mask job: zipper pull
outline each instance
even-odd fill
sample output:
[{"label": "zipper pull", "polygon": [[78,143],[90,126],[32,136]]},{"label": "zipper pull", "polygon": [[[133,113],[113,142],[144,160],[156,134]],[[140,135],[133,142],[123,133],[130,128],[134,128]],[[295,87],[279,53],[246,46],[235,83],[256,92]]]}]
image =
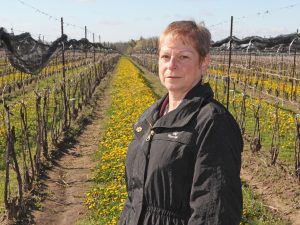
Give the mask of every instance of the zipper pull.
[{"label": "zipper pull", "polygon": [[150,141],[152,136],[155,134],[154,130],[151,130],[149,135],[147,136],[146,141]]}]

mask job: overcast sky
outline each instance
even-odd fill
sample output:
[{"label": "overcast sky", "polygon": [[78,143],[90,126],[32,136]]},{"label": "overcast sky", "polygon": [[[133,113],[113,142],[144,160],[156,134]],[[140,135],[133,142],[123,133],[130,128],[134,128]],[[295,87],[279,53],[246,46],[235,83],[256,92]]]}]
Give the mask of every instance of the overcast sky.
[{"label": "overcast sky", "polygon": [[99,35],[101,40],[106,42],[127,41],[131,39],[138,39],[142,36],[146,38],[159,35],[166,26],[171,22],[175,20],[184,20],[191,19],[199,22],[203,21],[210,30],[212,34],[212,39],[216,41],[229,36],[230,30],[230,16],[234,17],[233,33],[236,37],[241,38],[254,35],[265,37],[275,36],[295,32],[300,26],[300,0],[253,0],[251,1],[241,0],[126,0],[0,0],[0,27],[4,27],[9,32],[13,29],[14,33],[30,32],[36,40],[39,35],[48,41],[54,41],[60,34],[60,18],[63,17],[65,22],[64,29],[65,34],[70,38],[80,39],[84,37],[84,26],[87,26],[88,34],[88,39],[92,42],[92,33],[95,33],[95,41],[99,41]]}]

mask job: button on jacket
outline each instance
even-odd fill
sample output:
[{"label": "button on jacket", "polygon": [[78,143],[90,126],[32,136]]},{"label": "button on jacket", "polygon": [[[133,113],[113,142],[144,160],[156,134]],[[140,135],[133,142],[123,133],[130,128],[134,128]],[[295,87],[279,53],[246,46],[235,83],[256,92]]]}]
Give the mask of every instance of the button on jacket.
[{"label": "button on jacket", "polygon": [[163,101],[167,96],[163,97],[145,111],[133,126],[134,137],[129,146],[126,159],[126,185],[128,194],[120,220],[120,225],[235,225],[239,224],[242,212],[242,199],[240,175],[241,159],[241,154],[243,147],[243,142],[240,130],[232,115],[220,103],[213,99],[213,93],[209,85],[198,83],[186,96],[176,109],[159,118],[159,112]]}]

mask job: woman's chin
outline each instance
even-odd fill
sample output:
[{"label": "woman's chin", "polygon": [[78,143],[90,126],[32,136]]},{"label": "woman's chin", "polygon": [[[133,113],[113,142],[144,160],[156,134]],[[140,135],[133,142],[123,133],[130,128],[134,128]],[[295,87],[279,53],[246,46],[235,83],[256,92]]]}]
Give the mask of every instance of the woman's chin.
[{"label": "woman's chin", "polygon": [[165,86],[168,91],[171,92],[175,93],[180,92],[183,90],[183,87],[179,85],[170,84],[166,84]]}]

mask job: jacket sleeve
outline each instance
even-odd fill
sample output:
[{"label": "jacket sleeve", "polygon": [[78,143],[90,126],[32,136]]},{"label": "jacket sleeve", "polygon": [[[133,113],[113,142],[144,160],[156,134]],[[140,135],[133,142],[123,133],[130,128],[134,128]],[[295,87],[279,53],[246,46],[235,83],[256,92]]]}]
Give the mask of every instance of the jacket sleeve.
[{"label": "jacket sleeve", "polygon": [[204,128],[201,128],[197,142],[198,150],[195,162],[193,180],[191,190],[190,199],[191,215],[187,225],[238,225],[240,221],[242,212],[242,197],[240,176],[241,158],[241,152],[243,148],[243,142],[239,127],[231,115],[227,113],[217,114],[205,124]]}]

